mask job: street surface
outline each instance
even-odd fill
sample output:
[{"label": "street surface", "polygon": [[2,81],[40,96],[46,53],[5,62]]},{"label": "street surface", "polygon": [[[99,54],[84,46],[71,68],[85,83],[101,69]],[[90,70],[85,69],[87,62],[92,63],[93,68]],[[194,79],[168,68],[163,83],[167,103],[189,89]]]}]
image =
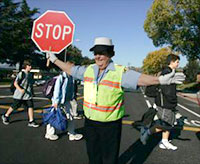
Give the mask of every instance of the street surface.
[{"label": "street surface", "polygon": [[[184,126],[186,130],[174,130],[172,133],[173,140],[172,141],[179,149],[175,151],[167,150],[163,150],[158,147],[158,144],[161,138],[161,134],[156,134],[150,137],[147,145],[143,146],[139,139],[140,135],[139,131],[130,125],[134,121],[140,120],[143,114],[147,109],[149,104],[152,104],[152,100],[144,96],[140,90],[133,92],[126,92],[125,97],[125,103],[126,113],[124,118],[119,159],[120,164],[196,164],[200,164],[200,107],[194,102],[179,97],[178,112],[177,117],[186,116],[185,124]],[[34,114],[37,122],[42,125],[38,128],[31,128],[27,126],[28,121],[27,118],[27,113],[22,107],[19,111],[15,111],[11,117],[11,123],[7,126],[0,122],[0,164],[87,164],[88,162],[85,143],[85,139],[78,141],[69,141],[68,139],[67,132],[57,132],[60,138],[56,141],[49,141],[44,138],[45,132],[45,127],[42,123],[42,115],[41,113],[43,108],[48,106],[51,102],[46,99],[42,96],[41,87],[34,87],[35,95],[34,100],[35,104],[35,112]],[[0,114],[3,114],[12,102],[12,96],[8,88],[0,88]],[[76,120],[76,132],[84,134],[84,119],[80,120]],[[82,113],[82,87],[79,90],[79,96],[78,100],[80,113]]]}]

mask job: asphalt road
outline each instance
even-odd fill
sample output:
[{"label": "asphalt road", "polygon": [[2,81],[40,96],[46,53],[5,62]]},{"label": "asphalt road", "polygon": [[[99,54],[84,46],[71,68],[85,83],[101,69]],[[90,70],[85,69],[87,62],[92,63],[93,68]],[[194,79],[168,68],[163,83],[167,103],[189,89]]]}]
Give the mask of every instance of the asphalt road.
[{"label": "asphalt road", "polygon": [[[158,147],[159,140],[161,139],[161,134],[156,134],[150,137],[149,141],[145,147],[139,142],[139,131],[131,126],[130,124],[134,121],[140,120],[143,114],[147,109],[147,100],[151,103],[152,99],[145,98],[141,92],[127,92],[125,95],[125,102],[126,114],[123,120],[125,120],[122,131],[122,135],[119,159],[120,164],[162,164],[199,164],[200,160],[200,116],[200,109],[198,105],[192,102],[186,100],[179,97],[179,106],[177,107],[179,114],[187,117],[184,127],[193,127],[188,130],[174,130],[172,133],[173,143],[178,146],[178,150],[174,151],[167,150],[163,150]],[[36,97],[34,98],[35,106],[35,117],[37,122],[42,125],[38,128],[33,128],[27,127],[27,112],[21,111],[15,111],[11,117],[11,123],[7,126],[0,123],[0,164],[87,164],[88,160],[86,151],[85,140],[77,141],[69,141],[66,132],[57,132],[60,138],[56,141],[49,141],[44,138],[45,131],[45,127],[42,123],[42,117],[41,112],[43,107],[47,106],[50,102],[42,97],[41,91],[41,87],[36,87],[35,90]],[[0,114],[3,114],[12,102],[12,98],[8,88],[0,88]],[[80,120],[76,120],[76,131],[84,135],[84,119]],[[79,90],[79,108],[81,114],[82,112],[82,90]]]}]

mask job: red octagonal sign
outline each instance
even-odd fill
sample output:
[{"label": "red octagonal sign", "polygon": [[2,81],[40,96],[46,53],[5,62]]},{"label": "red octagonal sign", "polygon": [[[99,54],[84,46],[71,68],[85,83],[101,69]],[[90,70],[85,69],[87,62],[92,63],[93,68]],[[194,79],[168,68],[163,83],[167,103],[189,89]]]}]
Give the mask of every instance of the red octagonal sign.
[{"label": "red octagonal sign", "polygon": [[50,51],[55,53],[59,53],[73,42],[73,38],[75,26],[74,24],[65,12],[59,11],[54,11],[48,10],[38,18],[35,20],[33,25],[32,32],[32,37],[31,37],[34,42],[40,50],[40,51],[45,52]]}]

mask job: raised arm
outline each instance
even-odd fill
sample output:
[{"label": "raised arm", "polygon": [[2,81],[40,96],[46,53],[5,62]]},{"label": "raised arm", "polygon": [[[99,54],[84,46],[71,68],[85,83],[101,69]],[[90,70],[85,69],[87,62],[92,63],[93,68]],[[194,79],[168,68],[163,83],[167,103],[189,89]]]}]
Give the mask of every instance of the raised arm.
[{"label": "raised arm", "polygon": [[71,68],[75,65],[73,63],[69,62],[64,62],[58,59],[53,63],[56,65],[62,70],[68,74],[71,75]]},{"label": "raised arm", "polygon": [[68,74],[71,75],[71,68],[75,65],[73,63],[69,62],[64,62],[58,59],[53,53],[49,52],[46,54],[47,59],[51,59],[49,60],[56,65],[62,70]]},{"label": "raised arm", "polygon": [[138,86],[144,86],[153,85],[160,84],[159,78],[155,76],[145,75],[147,74],[141,74],[141,75],[138,80]]}]

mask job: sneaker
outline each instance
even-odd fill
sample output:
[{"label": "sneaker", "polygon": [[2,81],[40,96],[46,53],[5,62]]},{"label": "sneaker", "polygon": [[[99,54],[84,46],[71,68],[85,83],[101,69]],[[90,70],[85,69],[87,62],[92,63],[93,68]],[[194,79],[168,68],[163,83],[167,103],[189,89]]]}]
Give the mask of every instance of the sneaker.
[{"label": "sneaker", "polygon": [[7,117],[4,115],[1,116],[3,124],[8,125],[9,123],[9,117]]},{"label": "sneaker", "polygon": [[165,143],[161,141],[159,144],[159,147],[162,149],[175,150],[177,149],[177,146],[172,145],[170,142]]},{"label": "sneaker", "polygon": [[49,135],[51,134],[45,134],[45,138],[53,141],[58,139],[59,138],[58,135],[53,135],[55,134]]},{"label": "sneaker", "polygon": [[81,116],[77,116],[79,115],[75,116],[72,118],[79,120],[84,118]]},{"label": "sneaker", "polygon": [[69,134],[69,140],[71,141],[75,140],[79,140],[82,139],[83,135],[81,134]]},{"label": "sneaker", "polygon": [[35,128],[39,127],[39,123],[38,125],[35,121],[32,121],[28,123],[29,128],[30,127],[34,127]]},{"label": "sneaker", "polygon": [[149,137],[148,130],[148,129],[143,128],[145,127],[141,127],[140,132],[141,133],[140,137],[140,141],[141,141],[143,145],[146,145],[146,143]]}]

